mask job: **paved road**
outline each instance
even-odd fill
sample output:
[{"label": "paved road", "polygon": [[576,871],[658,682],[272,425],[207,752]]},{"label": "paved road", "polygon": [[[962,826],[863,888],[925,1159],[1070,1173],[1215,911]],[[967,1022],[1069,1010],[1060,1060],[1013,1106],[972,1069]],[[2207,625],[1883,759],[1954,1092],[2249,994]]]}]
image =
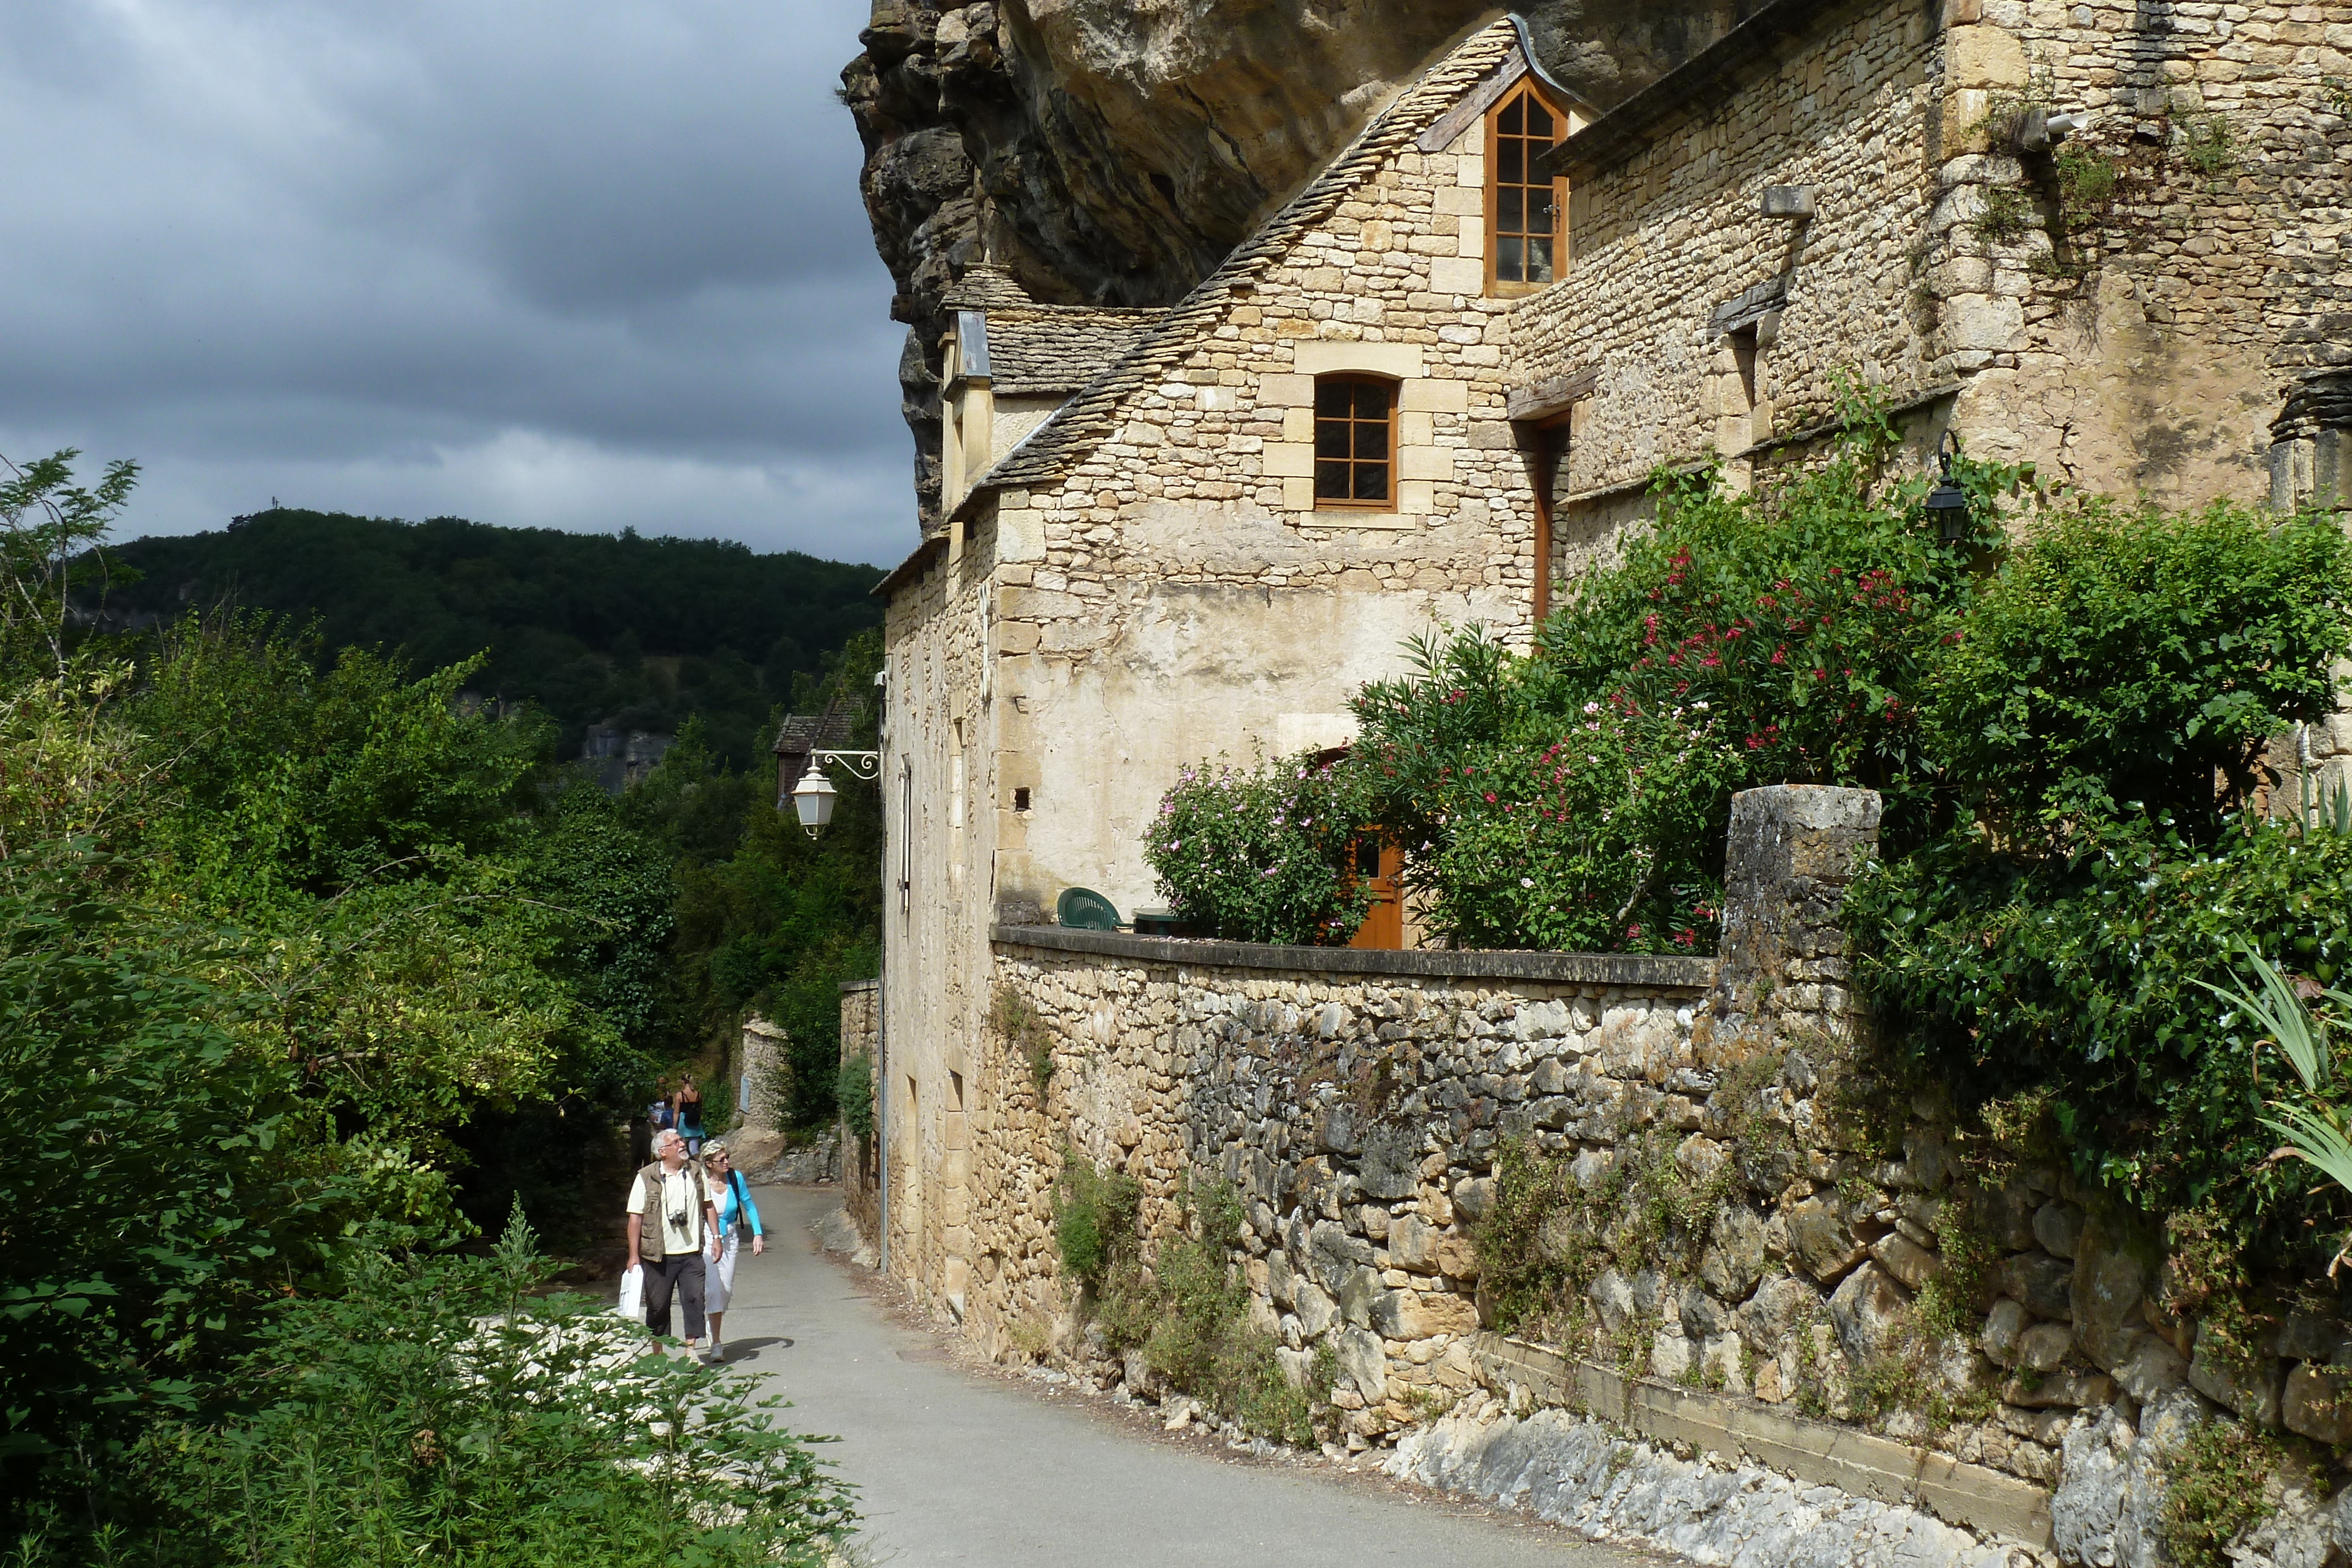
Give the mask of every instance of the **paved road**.
[{"label": "paved road", "polygon": [[1271,1564],[1292,1568],[1656,1568],[1660,1559],[1589,1544],[1549,1527],[1507,1522],[1313,1467],[1237,1458],[1208,1441],[1169,1439],[1090,1398],[1048,1396],[1043,1387],[961,1367],[930,1333],[893,1322],[846,1266],[816,1251],[808,1227],[838,1201],[833,1190],[772,1186],[758,1191],[772,1245],[763,1258],[743,1257],[726,1327],[733,1358],[795,1404],[785,1417],[795,1428],[841,1436],[827,1453],[859,1488],[870,1560],[878,1563],[1079,1568]]}]

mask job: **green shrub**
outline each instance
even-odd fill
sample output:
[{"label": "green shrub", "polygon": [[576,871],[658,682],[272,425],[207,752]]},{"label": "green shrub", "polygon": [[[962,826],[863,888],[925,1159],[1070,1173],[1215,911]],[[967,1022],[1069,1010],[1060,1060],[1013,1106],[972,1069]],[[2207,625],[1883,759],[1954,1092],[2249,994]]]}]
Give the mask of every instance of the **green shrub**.
[{"label": "green shrub", "polygon": [[875,1134],[875,1061],[872,1052],[859,1051],[844,1060],[837,1070],[836,1098],[843,1124],[853,1135],[870,1144]]},{"label": "green shrub", "polygon": [[2162,818],[2192,841],[2210,841],[2255,789],[2263,747],[2294,723],[2319,720],[2335,706],[2330,662],[2352,635],[2352,547],[2334,521],[2309,516],[2288,521],[2228,504],[2182,515],[2090,501],[2054,510],[2031,524],[2001,571],[1955,625],[1937,661],[1924,706],[1924,743],[1960,805],[2021,850],[2062,852],[2081,839],[2086,821],[2145,823]]},{"label": "green shrub", "polygon": [[1182,769],[1178,783],[1166,793],[1145,843],[1146,858],[1171,905],[1205,936],[1283,944],[1346,943],[1360,924],[1370,902],[1369,890],[1352,873],[1349,853],[1356,837],[1368,822],[1352,772],[1334,768],[1310,751],[1244,769],[1206,763]]},{"label": "green shrub", "polygon": [[1148,1270],[1142,1261],[1138,1186],[1129,1176],[1100,1173],[1082,1160],[1067,1156],[1057,1200],[1057,1236],[1065,1270],[1096,1289],[1096,1318],[1113,1349],[1141,1348],[1150,1365],[1176,1389],[1197,1398],[1252,1433],[1298,1445],[1315,1440],[1314,1410],[1328,1399],[1337,1364],[1324,1358],[1301,1389],[1283,1372],[1272,1335],[1249,1324],[1249,1291],[1234,1261],[1242,1239],[1243,1207],[1237,1191],[1223,1180],[1198,1184],[1187,1192],[1182,1227],[1162,1238]]},{"label": "green shrub", "polygon": [[1133,1260],[1139,1246],[1137,1228],[1141,1190],[1134,1178],[1118,1172],[1099,1170],[1074,1154],[1066,1154],[1055,1193],[1055,1237],[1063,1270],[1072,1278],[1098,1290],[1114,1266]]},{"label": "green shrub", "polygon": [[17,1561],[29,1565],[105,1560],[202,1568],[214,1565],[408,1564],[425,1557],[496,1568],[688,1562],[720,1566],[824,1563],[853,1518],[847,1489],[817,1460],[807,1439],[778,1429],[750,1380],[657,1353],[635,1326],[584,1298],[537,1295],[549,1271],[518,1212],[492,1257],[402,1263],[379,1256],[358,1260],[341,1295],[298,1298],[280,1311],[236,1373],[237,1404],[215,1416],[166,1425],[85,1479],[118,1513],[79,1542],[57,1513],[17,1543]]},{"label": "green shrub", "polygon": [[2165,1496],[2160,1523],[2164,1541],[2181,1568],[2229,1568],[2230,1559],[2222,1551],[2241,1531],[2270,1516],[2277,1507],[2269,1490],[2272,1482],[2291,1469],[2284,1446],[2274,1436],[2220,1416],[2195,1428],[2173,1469]]},{"label": "green shrub", "polygon": [[2159,1215],[2214,1207],[2224,1228],[2257,1255],[2320,1264],[2351,1217],[2342,1198],[2294,1166],[2264,1163],[2278,1140],[2258,1124],[2265,1110],[2257,1049],[2263,1031],[2198,984],[2235,985],[2242,941],[2297,970],[2334,981],[2352,967],[2352,838],[2240,819],[2213,844],[2115,834],[2078,858],[2019,861],[1955,836],[1856,882],[1844,917],[1863,946],[1859,978],[1884,1031],[1939,1067],[1964,1102],[2032,1102],[2079,1172]]},{"label": "green shrub", "polygon": [[1375,810],[1405,846],[1405,873],[1433,931],[1461,946],[1646,951],[1713,951],[1731,793],[1785,780],[1868,784],[1889,793],[1891,838],[1925,812],[1916,706],[1943,621],[1973,592],[1972,561],[2001,539],[1997,496],[2016,472],[1963,461],[1956,468],[1973,497],[1974,535],[1947,543],[1924,517],[1925,480],[1882,475],[1895,436],[1869,402],[1854,394],[1844,404],[1845,432],[1823,464],[1733,495],[1706,475],[1660,478],[1655,531],[1628,539],[1622,561],[1588,573],[1543,627],[1533,657],[1512,656],[1476,632],[1417,645],[1411,675],[1367,686],[1352,704],[1362,727],[1348,765],[1368,773]]},{"label": "green shrub", "polygon": [[1055,1071],[1055,1062],[1052,1035],[1040,1016],[1018,989],[1009,983],[1000,983],[992,996],[988,1022],[1026,1066],[1032,1082],[1042,1101]]}]

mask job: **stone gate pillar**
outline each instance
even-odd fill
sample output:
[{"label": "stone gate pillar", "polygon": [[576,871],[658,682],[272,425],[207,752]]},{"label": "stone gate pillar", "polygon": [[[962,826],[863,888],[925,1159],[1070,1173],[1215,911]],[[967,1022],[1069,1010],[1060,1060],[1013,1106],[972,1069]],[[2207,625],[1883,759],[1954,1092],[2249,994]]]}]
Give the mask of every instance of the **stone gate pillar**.
[{"label": "stone gate pillar", "polygon": [[1848,986],[1850,972],[1838,911],[1848,883],[1876,850],[1882,802],[1875,790],[1790,784],[1736,793],[1727,844],[1726,889],[1717,981],[1709,1001],[1716,1048],[1761,1045],[1797,1030],[1843,1035],[1854,1007]]}]

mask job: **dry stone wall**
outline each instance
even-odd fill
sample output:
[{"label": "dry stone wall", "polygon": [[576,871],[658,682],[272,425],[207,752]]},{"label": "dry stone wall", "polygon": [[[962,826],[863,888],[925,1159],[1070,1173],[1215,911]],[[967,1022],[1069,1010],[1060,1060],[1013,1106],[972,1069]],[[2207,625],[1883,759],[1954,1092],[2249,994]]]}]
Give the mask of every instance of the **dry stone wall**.
[{"label": "dry stone wall", "polygon": [[[1237,1267],[1286,1373],[1302,1383],[1336,1367],[1334,1427],[1351,1450],[1387,1445],[1450,1409],[1474,1428],[1559,1404],[1624,1421],[1616,1405],[1711,1399],[1718,1415],[1670,1416],[1692,1431],[1781,1433],[1735,1449],[1774,1466],[1845,1425],[1897,1456],[1890,1496],[1979,1529],[1969,1508],[2025,1521],[2068,1562],[2164,1561],[2147,1542],[2187,1432],[2221,1411],[2329,1445],[2352,1440],[2352,1329],[2326,1315],[2285,1315],[2249,1359],[2181,1315],[2147,1231],[2120,1197],[2085,1189],[2059,1166],[1991,1165],[1955,1144],[1947,1108],[1933,1091],[1899,1093],[1866,1071],[1833,930],[1842,888],[1873,851],[1877,801],[1866,792],[1790,786],[1736,800],[1725,959],[1273,949],[1024,926],[996,933],[997,1017],[1035,1035],[991,1040],[973,1124],[971,1223],[976,1262],[964,1322],[1000,1355],[1045,1354],[1104,1387],[1149,1388],[1150,1371],[1089,1333],[1086,1304],[1061,1279],[1054,1233],[1055,1176],[1072,1156],[1137,1180],[1147,1238],[1182,1224],[1187,1183],[1229,1181],[1246,1206]],[[1494,1332],[1511,1270],[1550,1264],[1549,1301],[1515,1302],[1525,1349]],[[1499,1218],[1526,1172],[1551,1173],[1555,1202]],[[1026,1054],[1042,1038],[1054,1065],[1042,1085]],[[1934,1459],[1935,1489],[1895,1473]],[[1614,1388],[1604,1410],[1576,1390]]]}]

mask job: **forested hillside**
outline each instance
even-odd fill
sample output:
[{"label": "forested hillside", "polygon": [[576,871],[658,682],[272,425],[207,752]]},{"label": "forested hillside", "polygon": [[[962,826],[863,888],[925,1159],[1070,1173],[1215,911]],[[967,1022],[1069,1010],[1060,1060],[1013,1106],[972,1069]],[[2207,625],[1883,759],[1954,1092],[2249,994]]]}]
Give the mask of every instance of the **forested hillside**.
[{"label": "forested hillside", "polygon": [[404,648],[414,664],[429,669],[487,654],[467,685],[474,695],[533,702],[556,721],[560,755],[575,757],[592,723],[673,734],[698,714],[713,757],[738,768],[748,767],[772,706],[791,701],[796,677],[820,674],[825,655],[879,618],[869,592],[880,571],[796,552],[758,553],[737,542],[623,534],[617,537],[500,527],[446,517],[417,523],[279,507],[237,519],[220,531],[138,539],[109,549],[114,563],[138,574],[106,585],[102,602],[111,623],[137,627],[229,602],[304,624],[314,618],[324,647]]}]

